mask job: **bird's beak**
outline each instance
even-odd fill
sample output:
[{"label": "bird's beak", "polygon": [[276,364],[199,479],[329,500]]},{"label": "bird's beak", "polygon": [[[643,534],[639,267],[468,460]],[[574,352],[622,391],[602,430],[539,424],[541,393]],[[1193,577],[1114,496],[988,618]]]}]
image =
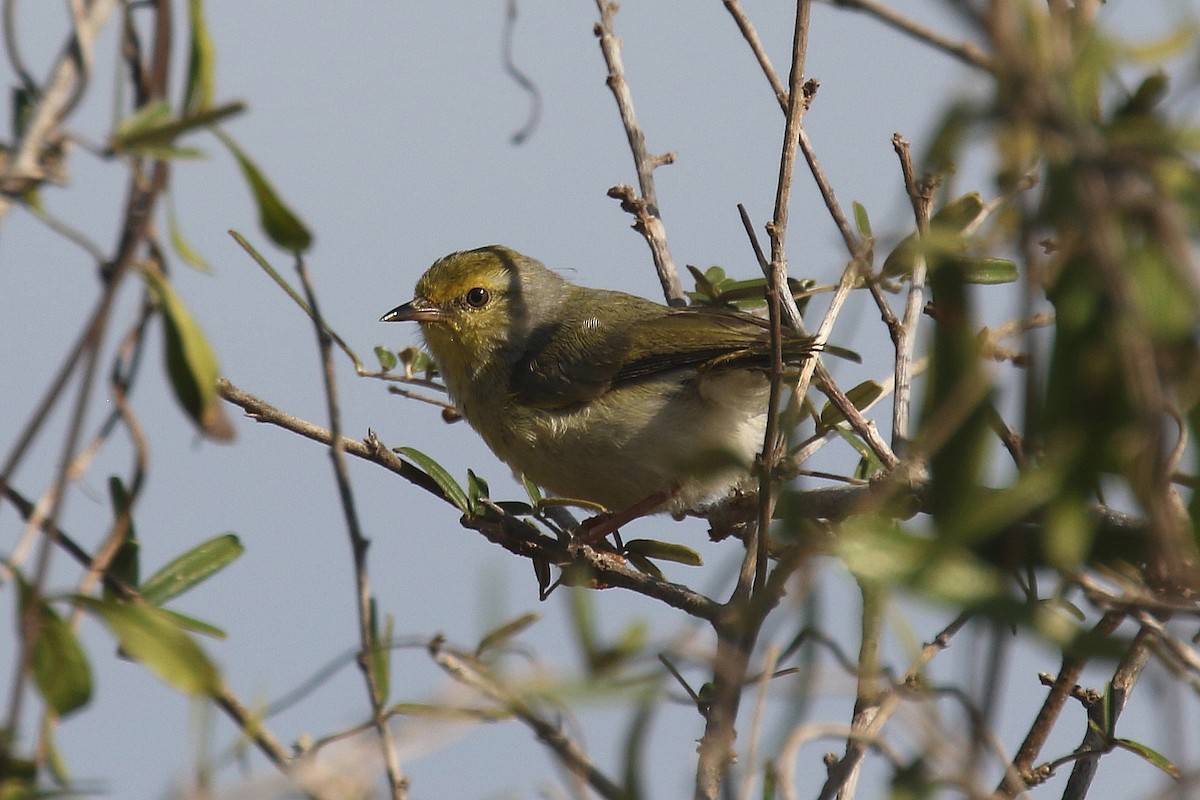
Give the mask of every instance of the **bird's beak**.
[{"label": "bird's beak", "polygon": [[440,309],[426,299],[416,298],[389,311],[380,318],[380,322],[394,322],[415,321],[421,323],[439,321],[442,317]]}]

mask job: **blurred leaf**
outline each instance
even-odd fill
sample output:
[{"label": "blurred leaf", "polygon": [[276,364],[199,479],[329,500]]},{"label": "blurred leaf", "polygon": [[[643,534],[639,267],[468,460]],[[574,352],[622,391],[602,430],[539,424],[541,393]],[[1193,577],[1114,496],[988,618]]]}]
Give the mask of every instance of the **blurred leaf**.
[{"label": "blurred leaf", "polygon": [[626,556],[633,554],[648,558],[674,562],[694,566],[702,566],[703,562],[699,553],[692,549],[682,545],[649,539],[637,539],[626,542],[623,551]]},{"label": "blurred leaf", "polygon": [[989,426],[990,376],[984,368],[976,333],[978,328],[962,262],[956,256],[943,256],[929,261],[928,281],[936,311],[932,351],[921,412],[921,425],[917,435],[932,452],[929,459],[930,485],[927,507],[932,515],[938,535],[962,540],[971,538],[975,532],[953,523],[977,501],[982,474],[993,439]]},{"label": "blurred leaf", "polygon": [[872,238],[872,231],[867,209],[860,203],[855,200],[852,204],[854,217],[857,229],[861,236],[867,239]]},{"label": "blurred leaf", "polygon": [[101,619],[119,642],[121,649],[175,688],[189,694],[215,695],[220,690],[220,679],[216,668],[196,642],[179,628],[164,610],[142,602],[121,603],[77,595],[72,598],[75,602]]},{"label": "blurred leaf", "polygon": [[964,271],[964,281],[969,284],[986,285],[995,285],[1015,282],[1019,276],[1018,269],[1015,262],[1006,259],[987,257],[978,257],[962,255],[958,257]]},{"label": "blurred leaf", "polygon": [[911,278],[919,257],[924,256],[927,262],[942,256],[960,254],[966,249],[965,233],[978,223],[988,210],[978,192],[970,192],[946,204],[935,213],[930,222],[930,230],[927,236],[921,237],[915,232],[906,236],[886,258],[882,270],[882,276],[889,278]]},{"label": "blurred leaf", "polygon": [[173,193],[167,192],[167,213],[169,237],[173,248],[180,257],[190,266],[202,272],[211,274],[212,270],[210,266],[200,254],[193,248],[184,235],[177,216]]},{"label": "blurred leaf", "polygon": [[[108,566],[107,574],[130,587],[137,587],[140,581],[139,545],[132,517],[130,517],[129,526],[124,539]],[[108,483],[115,520],[129,506],[130,497],[120,478],[116,476],[111,476]],[[107,586],[104,593],[108,595]]]},{"label": "blurred leaf", "polygon": [[174,116],[168,103],[163,99],[146,105],[120,123],[110,138],[110,146],[114,152],[127,152],[160,158],[183,157],[194,157],[202,154],[197,150],[177,147],[174,141],[184,134],[197,129],[210,127],[245,110],[245,104],[239,100],[187,113],[179,118]]},{"label": "blurred leaf", "polygon": [[932,539],[908,534],[890,520],[865,516],[847,519],[836,547],[837,552],[857,578],[864,581],[909,588],[927,597],[959,607],[995,602],[1007,595],[1004,573],[987,565],[962,548]]},{"label": "blurred leaf", "polygon": [[215,47],[206,22],[203,0],[188,0],[188,13],[190,34],[189,63],[183,105],[185,112],[193,112],[210,107],[215,93]]},{"label": "blurred leaf", "polygon": [[197,585],[238,558],[245,550],[235,534],[227,533],[206,541],[170,561],[142,584],[139,591],[146,602],[155,605],[160,605]]},{"label": "blurred leaf", "polygon": [[30,116],[35,107],[37,97],[33,92],[23,87],[17,87],[12,90],[12,102],[11,115],[13,140],[19,141],[23,139]]},{"label": "blurred leaf", "polygon": [[984,113],[972,101],[956,101],[946,106],[930,140],[922,161],[922,171],[943,175],[950,174],[956,171],[958,159],[965,145],[972,126]]},{"label": "blurred leaf", "polygon": [[371,598],[370,607],[370,656],[375,683],[378,690],[381,703],[386,703],[390,696],[390,669],[391,647],[394,631],[394,616],[390,613],[385,614],[384,627],[382,638],[378,626],[378,615],[377,602],[375,598]]},{"label": "blurred leaf", "polygon": [[622,772],[622,780],[625,796],[631,800],[647,797],[644,778],[644,766],[647,756],[653,752],[649,739],[651,728],[650,724],[659,705],[654,699],[653,695],[647,695],[638,702],[634,710],[629,729],[623,739],[622,752],[623,767]]},{"label": "blurred leaf", "polygon": [[[59,748],[54,734],[57,729],[56,725],[50,723],[48,713],[39,733],[40,738],[39,744],[44,753],[45,764],[49,775],[56,785],[65,789],[73,784],[68,768]],[[52,792],[41,792],[40,797],[55,796]],[[64,792],[63,796],[70,797],[78,796],[70,792]],[[4,783],[0,778],[0,787]],[[0,792],[1,796],[4,788],[0,788]]]},{"label": "blurred leaf", "polygon": [[1132,740],[1120,738],[1111,739],[1113,744],[1139,756],[1171,777],[1178,780],[1182,777],[1181,771],[1166,757],[1148,746]]},{"label": "blurred leaf", "polygon": [[142,273],[163,314],[165,338],[164,352],[167,370],[176,398],[203,434],[213,440],[230,441],[234,435],[233,427],[218,400],[216,386],[219,375],[217,359],[207,338],[172,287],[160,274],[147,267]]},{"label": "blurred leaf", "polygon": [[399,363],[397,356],[390,350],[381,346],[376,346],[374,350],[380,365],[381,371],[388,372],[394,369]]},{"label": "blurred leaf", "polygon": [[542,616],[535,612],[529,612],[496,627],[486,633],[481,639],[475,651],[475,656],[481,656],[487,651],[503,644],[515,637],[538,621]]},{"label": "blurred leaf", "polygon": [[34,626],[32,630],[25,628],[26,642],[31,648],[29,667],[39,692],[50,709],[59,716],[65,716],[87,704],[92,695],[92,678],[86,656],[70,625],[53,610],[45,599],[38,597],[19,574],[15,573],[19,587],[21,619]]},{"label": "blurred leaf", "polygon": [[[855,386],[846,392],[847,397],[855,408],[861,411],[867,408],[883,394],[884,386],[873,380],[867,380]],[[823,407],[819,417],[819,427],[825,431],[845,421],[845,416],[841,410],[831,402],[827,401]]]},{"label": "blurred leaf", "polygon": [[222,641],[228,638],[226,632],[222,629],[209,623],[167,608],[158,608],[180,629],[207,636]]},{"label": "blurred leaf", "polygon": [[464,514],[471,514],[471,505],[468,495],[451,475],[439,464],[431,458],[415,448],[409,447],[397,447],[394,451],[406,457],[427,474],[438,486],[443,492],[448,500]]},{"label": "blurred leaf", "polygon": [[237,145],[231,137],[219,130],[214,130],[218,137],[226,146],[237,161],[258,205],[261,226],[269,238],[281,248],[296,253],[301,253],[309,249],[312,243],[312,235],[305,225],[283,201],[257,166]]}]

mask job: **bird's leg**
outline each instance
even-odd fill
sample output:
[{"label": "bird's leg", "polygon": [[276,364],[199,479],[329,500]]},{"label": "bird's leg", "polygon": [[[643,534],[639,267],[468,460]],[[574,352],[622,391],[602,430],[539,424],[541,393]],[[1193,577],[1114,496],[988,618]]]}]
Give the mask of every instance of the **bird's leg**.
[{"label": "bird's leg", "polygon": [[680,487],[675,484],[670,490],[658,491],[620,512],[602,512],[582,522],[578,530],[578,539],[582,544],[593,545],[618,530],[622,526],[636,519],[657,511],[678,493]]}]

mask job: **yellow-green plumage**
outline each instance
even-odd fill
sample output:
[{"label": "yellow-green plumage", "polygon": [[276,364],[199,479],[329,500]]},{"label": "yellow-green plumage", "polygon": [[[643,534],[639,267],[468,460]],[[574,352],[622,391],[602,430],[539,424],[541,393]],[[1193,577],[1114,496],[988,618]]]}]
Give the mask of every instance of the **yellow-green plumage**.
[{"label": "yellow-green plumage", "polygon": [[[446,256],[433,264],[417,283],[415,299],[384,315],[384,321],[416,320],[455,404],[492,450],[512,468],[558,496],[591,501],[617,512],[660,492],[673,494],[667,508],[678,512],[704,506],[746,481],[755,455],[762,447],[768,394],[769,332],[766,321],[752,315],[708,309],[674,309],[630,294],[575,286],[534,260],[501,246],[491,246]],[[784,346],[785,361],[794,362],[812,350],[811,340],[787,337]]]}]

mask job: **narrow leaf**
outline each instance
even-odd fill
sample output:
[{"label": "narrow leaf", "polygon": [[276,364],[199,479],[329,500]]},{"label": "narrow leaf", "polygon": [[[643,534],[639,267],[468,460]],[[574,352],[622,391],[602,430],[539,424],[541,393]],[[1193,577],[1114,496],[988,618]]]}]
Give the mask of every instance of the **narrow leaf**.
[{"label": "narrow leaf", "polygon": [[238,558],[245,551],[236,535],[230,533],[220,535],[202,543],[172,560],[143,583],[139,592],[148,604],[159,605],[200,583]]},{"label": "narrow leaf", "polygon": [[189,28],[191,33],[188,70],[183,105],[185,112],[192,112],[208,108],[211,104],[215,91],[215,47],[206,22],[203,0],[189,0],[188,7]]},{"label": "narrow leaf", "polygon": [[191,245],[185,237],[177,216],[173,193],[167,192],[167,216],[169,237],[173,248],[183,261],[192,267],[202,272],[212,274],[212,269],[206,261]]},{"label": "narrow leaf", "polygon": [[39,692],[50,709],[61,717],[89,703],[92,691],[91,673],[85,654],[69,624],[53,610],[44,599],[36,598],[28,584],[20,580],[20,613],[24,619],[32,620],[35,628],[28,633],[31,638],[30,669]]},{"label": "narrow leaf", "polygon": [[[855,408],[861,411],[867,408],[881,396],[884,390],[881,384],[873,380],[867,380],[855,386],[846,392],[847,397]],[[820,428],[827,430],[845,421],[845,415],[838,407],[827,401],[823,407],[819,419]]]},{"label": "narrow leaf", "polygon": [[283,249],[298,253],[308,250],[312,243],[312,235],[306,226],[284,202],[260,170],[226,133],[220,131],[214,131],[236,159],[258,205],[261,226],[269,238]]},{"label": "narrow leaf", "polygon": [[227,639],[227,633],[222,629],[209,623],[167,608],[159,608],[179,629],[203,635],[215,639],[223,641]]},{"label": "narrow leaf", "polygon": [[487,482],[483,479],[477,476],[472,470],[468,469],[468,500],[471,513],[477,513],[480,499],[489,499],[489,488]]},{"label": "narrow leaf", "polygon": [[640,572],[658,580],[664,580],[664,575],[659,567],[649,559],[639,554],[633,553],[626,554],[630,564],[636,568]]},{"label": "narrow leaf", "polygon": [[529,612],[517,618],[494,628],[482,637],[476,649],[476,656],[481,656],[488,650],[500,645],[516,636],[539,620],[542,616],[536,612]]},{"label": "narrow leaf", "polygon": [[1173,764],[1168,758],[1142,743],[1127,739],[1119,738],[1111,740],[1115,745],[1136,754],[1171,777],[1177,779],[1181,778],[1182,774],[1178,767]]},{"label": "narrow leaf", "polygon": [[[125,538],[110,562],[107,571],[108,575],[131,587],[136,587],[140,581],[140,563],[139,554],[140,548],[133,522],[131,517]],[[121,479],[112,475],[109,480],[109,489],[115,520],[130,504],[130,497]],[[106,586],[105,593],[109,592]]]},{"label": "narrow leaf", "polygon": [[971,284],[988,285],[994,285],[1015,282],[1018,278],[1018,268],[1013,261],[1001,258],[960,256],[958,260],[962,264],[964,272],[964,281]]},{"label": "narrow leaf", "polygon": [[204,435],[213,439],[227,441],[234,437],[233,427],[218,400],[216,386],[219,375],[219,366],[214,352],[205,335],[169,283],[160,274],[145,268],[142,273],[151,291],[157,299],[163,313],[165,336],[164,351],[167,371],[177,400]]},{"label": "narrow leaf", "polygon": [[866,209],[861,203],[854,201],[852,205],[856,226],[860,234],[865,238],[872,238],[872,231],[868,213]]},{"label": "narrow leaf", "polygon": [[188,694],[215,694],[220,686],[220,679],[216,668],[196,642],[176,625],[169,614],[162,609],[143,603],[119,603],[86,596],[74,596],[75,602],[96,615],[114,635],[123,651],[149,669],[170,685]]},{"label": "narrow leaf", "polygon": [[467,494],[452,476],[439,464],[431,458],[415,448],[409,447],[394,448],[396,452],[406,457],[422,470],[441,488],[447,499],[464,514],[469,514],[471,505]]},{"label": "narrow leaf", "polygon": [[624,555],[634,554],[649,558],[696,566],[702,566],[702,557],[695,550],[678,544],[646,539],[638,539],[625,542]]}]

